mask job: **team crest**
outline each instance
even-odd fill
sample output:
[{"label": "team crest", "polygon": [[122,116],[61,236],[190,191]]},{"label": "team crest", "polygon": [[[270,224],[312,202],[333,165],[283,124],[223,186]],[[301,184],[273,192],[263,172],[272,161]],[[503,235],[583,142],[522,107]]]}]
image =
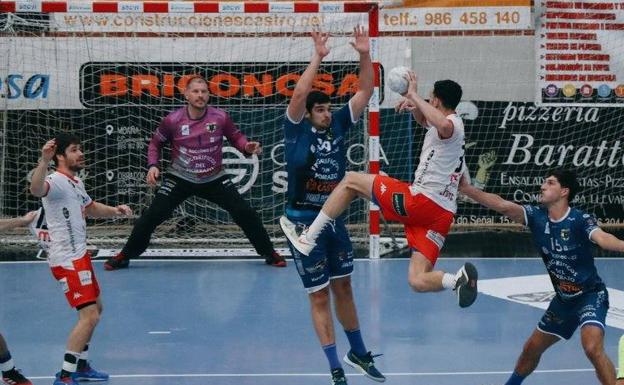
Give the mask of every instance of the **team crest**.
[{"label": "team crest", "polygon": [[190,133],[190,129],[189,125],[185,124],[186,125],[182,125],[180,129],[181,131],[181,135],[188,136]]},{"label": "team crest", "polygon": [[206,129],[209,133],[213,133],[215,132],[217,127],[216,123],[206,123],[205,127]]},{"label": "team crest", "polygon": [[562,229],[560,235],[562,240],[567,241],[570,239],[570,230],[568,229]]}]

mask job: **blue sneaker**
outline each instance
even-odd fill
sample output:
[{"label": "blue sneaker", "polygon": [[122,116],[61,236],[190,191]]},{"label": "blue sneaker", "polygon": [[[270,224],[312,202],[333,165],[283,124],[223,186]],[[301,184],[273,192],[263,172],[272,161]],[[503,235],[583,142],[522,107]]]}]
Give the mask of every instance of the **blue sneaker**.
[{"label": "blue sneaker", "polygon": [[380,355],[373,356],[371,352],[366,353],[363,357],[358,356],[350,350],[344,357],[343,361],[347,364],[363,374],[367,377],[375,381],[379,382],[383,382],[386,380],[385,376],[378,371],[375,367],[373,358]]},{"label": "blue sneaker", "polygon": [[[89,365],[87,367],[81,370],[74,372],[71,376],[74,381],[106,381],[109,379],[109,375],[106,373],[98,371],[94,369]],[[59,380],[60,372],[56,373],[56,378]],[[53,385],[62,385],[56,383]]]},{"label": "blue sneaker", "polygon": [[53,385],[80,385],[71,377],[61,378],[59,377],[60,373],[57,373],[56,377],[55,375],[55,380],[53,383]]},{"label": "blue sneaker", "polygon": [[107,381],[109,378],[109,374],[102,372],[100,372],[92,368],[89,363],[84,369],[77,371],[71,375],[77,381]]}]

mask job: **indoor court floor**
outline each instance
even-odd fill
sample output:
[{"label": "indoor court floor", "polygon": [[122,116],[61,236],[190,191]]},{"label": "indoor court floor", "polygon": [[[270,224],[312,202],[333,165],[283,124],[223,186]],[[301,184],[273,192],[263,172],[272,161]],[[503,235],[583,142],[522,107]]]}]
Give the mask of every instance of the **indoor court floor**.
[{"label": "indoor court floor", "polygon": [[[286,269],[268,267],[259,260],[134,260],[128,270],[105,273],[101,261],[95,260],[96,273],[101,286],[104,312],[90,346],[90,357],[94,367],[111,374],[109,385],[329,385],[330,381],[326,360],[312,328],[307,297],[291,260]],[[368,349],[384,355],[376,359],[377,366],[387,377],[387,384],[406,385],[502,385],[508,377],[524,342],[536,325],[552,295],[552,290],[541,259],[472,259],[479,271],[480,296],[470,308],[460,310],[452,291],[427,294],[413,293],[406,283],[408,259],[384,259],[375,261],[356,259],[353,284],[363,336]],[[5,336],[17,365],[36,385],[51,384],[55,372],[59,370],[68,333],[75,321],[75,312],[68,307],[60,287],[53,279],[45,262],[0,262],[0,332]],[[545,354],[536,372],[523,383],[529,385],[585,385],[598,383],[590,363],[584,355],[577,332],[570,341],[558,343]],[[608,354],[617,365],[617,342],[624,329],[624,260],[599,258],[596,262],[600,273],[609,288],[611,307],[607,322],[605,345]],[[436,267],[452,273],[466,261],[454,258],[439,260]],[[375,383],[345,367],[350,385]],[[337,346],[341,357],[349,349],[346,338],[338,325]]]}]

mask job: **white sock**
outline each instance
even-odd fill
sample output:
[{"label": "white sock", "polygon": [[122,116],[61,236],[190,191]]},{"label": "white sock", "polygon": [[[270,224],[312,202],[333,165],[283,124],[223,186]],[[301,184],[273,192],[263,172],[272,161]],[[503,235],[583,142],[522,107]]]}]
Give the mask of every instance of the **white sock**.
[{"label": "white sock", "polygon": [[0,364],[0,371],[3,372],[7,372],[14,368],[14,363],[12,358],[11,357],[8,361],[1,363]]},{"label": "white sock", "polygon": [[309,227],[306,236],[307,240],[312,241],[310,242],[315,242],[318,237],[324,228],[327,224],[334,220],[334,219],[328,216],[321,210],[313,222]]},{"label": "white sock", "polygon": [[80,353],[70,351],[66,351],[65,354],[63,363],[62,368],[64,370],[71,373],[76,372],[77,368],[77,363],[80,356]]},{"label": "white sock", "polygon": [[443,288],[448,289],[454,289],[456,285],[457,280],[456,276],[445,272],[442,278],[442,284]]}]

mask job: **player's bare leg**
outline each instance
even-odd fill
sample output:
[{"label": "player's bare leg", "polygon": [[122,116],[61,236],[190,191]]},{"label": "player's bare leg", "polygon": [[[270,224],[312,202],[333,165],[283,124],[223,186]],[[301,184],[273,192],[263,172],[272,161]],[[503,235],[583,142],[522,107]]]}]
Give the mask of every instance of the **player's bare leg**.
[{"label": "player's bare leg", "polygon": [[617,378],[616,385],[624,385],[624,335],[622,335],[619,341],[618,354],[618,373]]},{"label": "player's bare leg", "polygon": [[15,368],[15,365],[7,346],[6,342],[0,333],[0,373],[1,375],[0,380],[4,381],[5,384],[10,385],[32,385],[31,381],[24,377],[19,370]]},{"label": "player's bare leg", "polygon": [[421,253],[414,250],[411,255],[408,271],[408,282],[411,288],[417,292],[435,292],[447,289],[451,289],[456,291],[458,298],[459,305],[462,307],[470,306],[475,300],[477,295],[477,272],[475,267],[471,264],[467,263],[455,274],[450,274],[440,270],[433,271],[433,264]]},{"label": "player's bare leg", "polygon": [[356,307],[354,302],[350,276],[330,280],[330,285],[334,300],[334,304],[336,315],[344,330],[351,346],[350,351],[345,354],[343,361],[369,378],[378,382],[385,382],[385,376],[378,371],[374,364],[374,355],[366,349],[359,329],[359,325]]},{"label": "player's bare leg", "polygon": [[537,329],[535,329],[530,337],[524,344],[523,349],[515,367],[514,372],[505,385],[514,385],[519,384],[529,375],[534,371],[538,364],[543,353],[546,350],[555,343],[559,341],[559,337],[545,333]]},{"label": "player's bare leg", "polygon": [[604,348],[604,331],[601,327],[587,323],[581,329],[581,342],[584,350],[587,357],[596,369],[596,375],[602,385],[614,385],[616,382],[616,375],[614,365],[606,354]]}]

